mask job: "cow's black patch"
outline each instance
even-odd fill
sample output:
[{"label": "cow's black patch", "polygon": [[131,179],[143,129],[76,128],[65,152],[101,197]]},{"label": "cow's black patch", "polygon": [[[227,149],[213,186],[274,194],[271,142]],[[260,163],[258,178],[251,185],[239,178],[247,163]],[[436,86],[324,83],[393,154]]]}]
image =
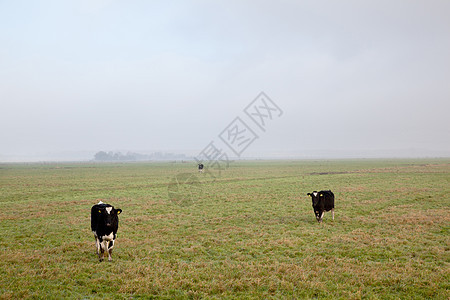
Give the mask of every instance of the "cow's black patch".
[{"label": "cow's black patch", "polygon": [[108,244],[108,249],[112,248],[114,244],[114,242],[113,241],[109,241]]}]

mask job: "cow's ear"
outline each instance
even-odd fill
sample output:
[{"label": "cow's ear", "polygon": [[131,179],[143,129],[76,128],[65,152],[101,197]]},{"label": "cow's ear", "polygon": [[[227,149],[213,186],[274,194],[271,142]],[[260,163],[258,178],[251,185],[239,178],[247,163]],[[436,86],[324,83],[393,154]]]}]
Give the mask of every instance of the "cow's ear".
[{"label": "cow's ear", "polygon": [[307,193],[307,196],[311,196],[311,193]]},{"label": "cow's ear", "polygon": [[116,210],[118,215],[123,211],[120,209],[118,209]]}]

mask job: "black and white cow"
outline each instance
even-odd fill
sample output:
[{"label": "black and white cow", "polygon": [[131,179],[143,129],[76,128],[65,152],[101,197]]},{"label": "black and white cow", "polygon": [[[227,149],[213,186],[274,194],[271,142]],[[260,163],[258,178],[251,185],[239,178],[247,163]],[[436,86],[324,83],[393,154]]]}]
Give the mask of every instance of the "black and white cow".
[{"label": "black and white cow", "polygon": [[198,163],[198,167],[199,173],[203,173],[203,170],[204,166],[201,162],[199,165]]},{"label": "black and white cow", "polygon": [[118,215],[123,211],[120,209],[115,209],[112,205],[103,203],[101,200],[98,204],[94,205],[91,209],[91,228],[94,234],[96,242],[97,253],[100,261],[102,261],[107,251],[108,255],[108,260],[111,261],[113,257],[111,257],[115,239],[118,228],[119,222]]},{"label": "black and white cow", "polygon": [[313,190],[313,193],[309,193],[306,195],[311,196],[312,200],[312,204],[316,218],[319,223],[322,222],[324,213],[326,211],[331,211],[332,215],[332,219],[334,220],[334,194],[329,190],[323,190],[319,192]]}]

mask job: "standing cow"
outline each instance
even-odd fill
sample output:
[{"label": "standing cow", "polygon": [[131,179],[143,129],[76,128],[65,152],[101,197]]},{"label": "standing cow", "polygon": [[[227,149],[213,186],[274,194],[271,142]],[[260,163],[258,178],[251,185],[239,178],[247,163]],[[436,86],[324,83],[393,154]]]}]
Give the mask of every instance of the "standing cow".
[{"label": "standing cow", "polygon": [[199,173],[203,173],[203,170],[204,166],[201,162],[199,165],[198,163],[198,169]]},{"label": "standing cow", "polygon": [[97,253],[100,261],[102,261],[107,251],[108,255],[108,260],[111,261],[113,257],[111,257],[115,239],[118,228],[119,220],[118,215],[123,211],[120,209],[115,209],[112,205],[103,203],[101,200],[98,204],[94,205],[91,209],[91,228],[94,234],[96,242]]},{"label": "standing cow", "polygon": [[324,191],[316,192],[318,191],[313,191],[313,193],[309,193],[306,195],[311,196],[312,200],[312,204],[316,218],[319,223],[322,222],[324,213],[326,211],[331,211],[332,215],[332,219],[334,220],[334,194],[329,190],[322,190]]}]

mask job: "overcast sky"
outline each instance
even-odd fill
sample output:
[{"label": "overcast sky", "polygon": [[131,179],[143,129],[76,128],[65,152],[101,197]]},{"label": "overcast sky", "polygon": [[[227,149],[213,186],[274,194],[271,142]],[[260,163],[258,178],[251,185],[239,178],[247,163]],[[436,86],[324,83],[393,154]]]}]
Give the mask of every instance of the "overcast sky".
[{"label": "overcast sky", "polygon": [[[0,1],[0,161],[14,157],[73,151],[199,151],[213,141],[238,116],[260,137],[246,149],[247,153],[322,151],[333,153],[394,150],[400,153],[416,149],[425,155],[450,155],[450,0],[330,1],[119,1],[97,0],[71,1]],[[262,90],[283,112],[270,120],[264,133],[249,121],[243,111]]]}]

